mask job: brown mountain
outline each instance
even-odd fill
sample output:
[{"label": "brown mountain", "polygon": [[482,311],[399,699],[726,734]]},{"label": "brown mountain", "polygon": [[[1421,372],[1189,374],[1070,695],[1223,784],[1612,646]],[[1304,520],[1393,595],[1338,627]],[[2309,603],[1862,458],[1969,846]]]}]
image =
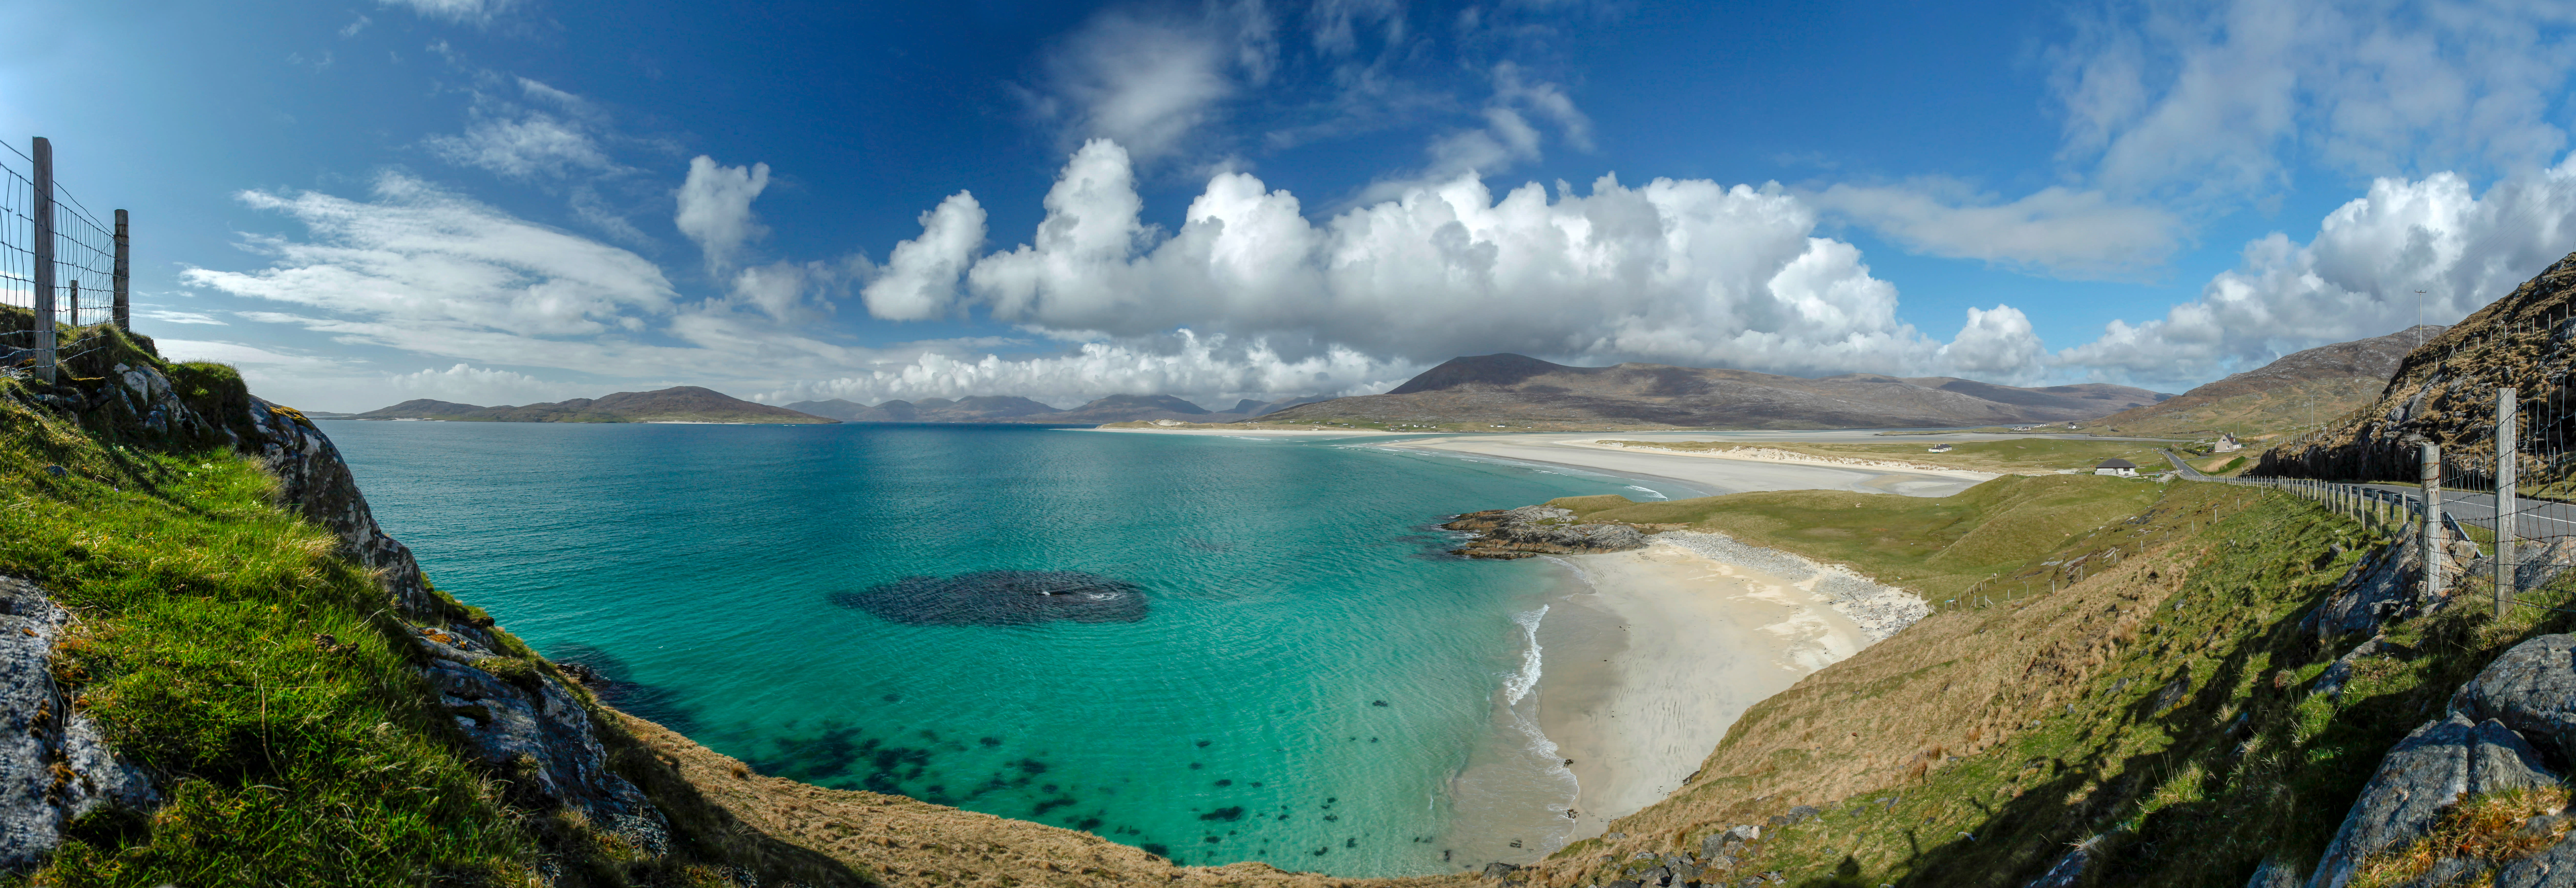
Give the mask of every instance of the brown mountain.
[{"label": "brown mountain", "polygon": [[2388,335],[2318,347],[2284,356],[2262,367],[2203,385],[2170,399],[2108,416],[2086,426],[2118,429],[2124,433],[2183,435],[2231,432],[2244,440],[2267,438],[2292,429],[2330,420],[2376,400],[2405,356],[2420,343],[2438,337],[2447,327],[2423,324]]},{"label": "brown mountain", "polygon": [[742,400],[703,387],[683,386],[648,392],[620,392],[596,399],[572,399],[560,402],[489,407],[419,399],[348,417],[367,420],[418,419],[457,421],[622,423],[627,422],[791,423],[834,423],[838,420]]},{"label": "brown mountain", "polygon": [[2134,387],[2094,384],[2022,389],[1954,378],[1902,378],[1859,373],[1813,379],[1731,370],[1636,364],[1594,368],[1565,366],[1512,353],[1453,359],[1384,394],[1301,405],[1261,417],[1260,422],[1494,426],[1578,430],[1653,428],[1802,428],[1954,427],[2088,419],[2170,397]]}]

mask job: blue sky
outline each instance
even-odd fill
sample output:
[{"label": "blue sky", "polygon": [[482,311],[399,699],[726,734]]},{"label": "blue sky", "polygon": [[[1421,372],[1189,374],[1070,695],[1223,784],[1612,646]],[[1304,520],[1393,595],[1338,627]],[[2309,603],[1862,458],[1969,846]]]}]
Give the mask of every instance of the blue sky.
[{"label": "blue sky", "polygon": [[1953,375],[2019,384],[2099,380],[2177,391],[2301,347],[2390,332],[2416,320],[2455,321],[2576,247],[2576,165],[2568,162],[2571,6],[2539,3],[1800,4],[1262,2],[715,6],[518,0],[189,4],[33,1],[0,8],[0,137],[53,139],[60,177],[90,205],[134,212],[139,326],[175,355],[233,361],[270,397],[317,409],[365,409],[412,397],[508,404],[684,383],[775,401],[1020,394],[1063,405],[1120,392],[1168,392],[1220,407],[1238,398],[1380,391],[1451,355],[1514,351],[1582,365],[1642,361],[1806,374]]}]

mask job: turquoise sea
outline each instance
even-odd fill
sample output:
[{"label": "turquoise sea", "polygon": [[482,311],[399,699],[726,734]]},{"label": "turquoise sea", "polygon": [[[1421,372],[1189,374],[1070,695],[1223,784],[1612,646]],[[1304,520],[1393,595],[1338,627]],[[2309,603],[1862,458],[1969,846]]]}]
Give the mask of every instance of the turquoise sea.
[{"label": "turquoise sea", "polygon": [[[1342,875],[1432,874],[1491,859],[1506,840],[1537,851],[1569,776],[1547,767],[1502,707],[1527,683],[1528,623],[1565,574],[1545,561],[1469,562],[1442,555],[1451,538],[1431,525],[1457,512],[1611,491],[1652,498],[1623,479],[1381,449],[1364,441],[1266,440],[970,426],[771,426],[326,422],[387,530],[414,548],[434,582],[556,658],[591,663],[615,681],[617,703],[769,773],[840,788],[869,789],[1079,829],[1195,865],[1251,860]],[[1029,599],[1032,587],[1073,594]]]}]

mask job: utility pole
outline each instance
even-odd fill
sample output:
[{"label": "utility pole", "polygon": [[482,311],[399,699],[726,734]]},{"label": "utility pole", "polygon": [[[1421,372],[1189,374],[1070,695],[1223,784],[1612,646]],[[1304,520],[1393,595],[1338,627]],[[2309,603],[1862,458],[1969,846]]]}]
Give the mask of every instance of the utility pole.
[{"label": "utility pole", "polygon": [[54,203],[52,181],[52,152],[48,138],[37,137],[33,140],[32,215],[32,264],[34,347],[37,352],[36,376],[50,386],[56,380],[55,284]]},{"label": "utility pole", "polygon": [[2513,599],[2518,592],[2514,551],[2518,527],[2518,508],[2516,436],[2516,388],[2497,388],[2496,450],[2497,458],[2494,525],[2496,538],[2494,562],[2494,573],[2496,614],[2499,619],[2508,614]]}]

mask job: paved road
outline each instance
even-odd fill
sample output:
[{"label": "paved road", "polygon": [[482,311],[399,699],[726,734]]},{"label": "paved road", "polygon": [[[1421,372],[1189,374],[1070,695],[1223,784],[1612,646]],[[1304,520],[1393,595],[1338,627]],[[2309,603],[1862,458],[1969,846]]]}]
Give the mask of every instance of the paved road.
[{"label": "paved road", "polygon": [[[2576,536],[2576,505],[2521,498],[2518,505],[2521,511],[2516,529],[2521,539]],[[2443,493],[2443,511],[2460,524],[2493,530],[2496,498],[2493,494],[2448,490]],[[2421,485],[2373,483],[2336,486],[2357,488],[2384,500],[2402,503],[2414,502],[2421,497]],[[2169,451],[2164,454],[2185,477],[2198,479],[2207,477]]]}]

